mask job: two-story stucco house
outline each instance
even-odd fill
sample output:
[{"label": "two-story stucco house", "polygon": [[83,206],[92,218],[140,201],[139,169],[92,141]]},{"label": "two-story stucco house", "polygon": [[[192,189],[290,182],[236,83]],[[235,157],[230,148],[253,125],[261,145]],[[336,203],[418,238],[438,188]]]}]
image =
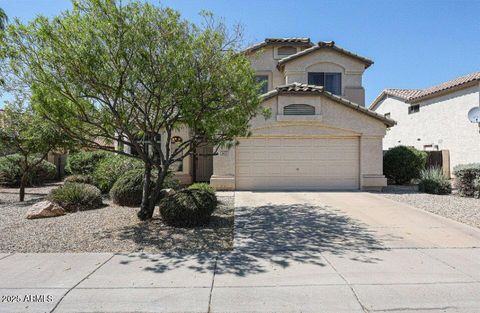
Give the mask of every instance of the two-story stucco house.
[{"label": "two-story stucco house", "polygon": [[461,164],[480,162],[480,140],[479,125],[469,121],[467,117],[468,113],[471,108],[480,106],[480,72],[476,72],[424,89],[385,89],[371,104],[370,109],[395,120],[398,124],[389,130],[384,140],[384,150],[400,145],[413,146],[421,150],[449,150],[451,167]]},{"label": "two-story stucco house", "polygon": [[386,185],[382,163],[382,141],[388,127],[394,126],[395,121],[364,108],[365,99],[362,79],[363,73],[374,62],[339,47],[333,42],[312,43],[309,38],[270,38],[243,51],[250,59],[259,81],[264,81],[263,105],[271,109],[272,115],[267,119],[260,117],[254,118],[250,124],[252,136],[238,139],[240,144],[213,157],[213,174],[209,182],[218,189],[241,190],[273,190],[296,189],[310,190],[333,189],[377,189]]}]

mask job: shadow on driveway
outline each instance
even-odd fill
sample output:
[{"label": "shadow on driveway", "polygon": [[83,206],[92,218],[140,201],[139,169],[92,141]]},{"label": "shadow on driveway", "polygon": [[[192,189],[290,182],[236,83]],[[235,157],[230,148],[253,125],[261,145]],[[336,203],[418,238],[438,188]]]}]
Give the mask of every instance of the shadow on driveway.
[{"label": "shadow on driveway", "polygon": [[[377,237],[374,231],[369,230],[367,226],[332,208],[305,204],[281,205],[268,205],[257,207],[235,207],[235,228],[234,249],[229,252],[195,254],[195,263],[190,262],[192,254],[182,253],[165,253],[160,256],[153,256],[145,254],[130,255],[132,260],[140,258],[149,259],[153,263],[144,270],[160,273],[183,266],[199,272],[203,272],[215,270],[216,274],[228,273],[240,276],[265,272],[267,269],[265,265],[269,263],[285,268],[295,263],[302,263],[325,266],[327,261],[319,254],[324,252],[339,255],[355,256],[355,260],[362,262],[379,262],[378,258],[368,255],[372,252],[387,249]],[[121,263],[130,264],[129,259],[124,259]]]}]

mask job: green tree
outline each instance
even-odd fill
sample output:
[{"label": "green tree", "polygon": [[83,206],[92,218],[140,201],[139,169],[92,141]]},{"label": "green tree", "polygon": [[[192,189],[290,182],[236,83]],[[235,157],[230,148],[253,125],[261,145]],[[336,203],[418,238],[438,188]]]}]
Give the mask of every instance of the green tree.
[{"label": "green tree", "polygon": [[8,17],[5,12],[1,7],[0,10],[0,30],[4,31],[6,28],[7,23],[8,21]]},{"label": "green tree", "polygon": [[40,163],[45,160],[50,152],[56,149],[66,148],[69,142],[63,134],[58,128],[33,110],[31,106],[23,106],[19,104],[7,104],[1,117],[0,138],[0,151],[5,151],[17,153],[21,156],[20,165],[21,171],[21,175],[19,195],[19,200],[24,202],[25,192],[25,188],[28,182],[28,178]]},{"label": "green tree", "polygon": [[[10,62],[17,75],[30,85],[42,113],[65,131],[68,135],[86,146],[111,151],[111,146],[100,143],[117,141],[137,152],[135,157],[143,161],[145,181],[139,219],[150,219],[170,166],[193,153],[198,146],[209,144],[217,148],[234,144],[235,137],[248,135],[248,121],[261,110],[257,84],[248,59],[238,51],[241,37],[239,30],[229,31],[222,22],[216,22],[210,14],[203,14],[205,23],[194,25],[182,19],[177,12],[140,1],[123,2],[114,0],[82,0],[74,2],[74,8],[52,19],[40,17],[25,25],[17,21],[10,27],[5,42]],[[174,131],[181,128],[189,129],[190,137],[174,147],[170,145]],[[155,188],[151,188],[152,171],[157,171]],[[122,150],[113,152],[125,154]]]}]

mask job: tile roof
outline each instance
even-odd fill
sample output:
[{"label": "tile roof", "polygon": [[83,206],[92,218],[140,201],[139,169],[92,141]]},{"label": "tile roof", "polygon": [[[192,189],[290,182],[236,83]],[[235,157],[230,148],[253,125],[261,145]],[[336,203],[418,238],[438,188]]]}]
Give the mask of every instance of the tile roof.
[{"label": "tile roof", "polygon": [[365,63],[365,68],[367,68],[374,63],[372,60],[368,59],[357,54],[351,52],[336,45],[334,41],[325,42],[321,41],[318,44],[309,48],[281,59],[278,63],[278,67],[290,61],[298,58],[320,49],[332,49],[346,55],[359,60]]},{"label": "tile roof", "polygon": [[311,42],[310,38],[306,37],[291,37],[287,38],[266,38],[263,42],[257,43],[243,50],[244,53],[251,52],[259,49],[270,44],[283,43],[298,44],[306,46],[310,46],[309,47],[313,45]]},{"label": "tile roof", "polygon": [[454,79],[429,88],[423,89],[421,93],[410,98],[408,102],[412,102],[427,98],[428,97],[437,93],[453,89],[457,90],[455,89],[458,87],[462,87],[467,84],[473,82],[480,81],[480,71],[463,76]]},{"label": "tile roof", "polygon": [[425,99],[433,97],[437,95],[442,95],[448,92],[457,90],[476,82],[480,82],[480,71],[463,76],[454,79],[428,88],[422,89],[393,89],[389,88],[383,90],[381,94],[374,100],[370,106],[370,109],[375,109],[376,107],[385,96],[392,96],[400,98],[404,100],[409,103],[415,103]]},{"label": "tile roof", "polygon": [[298,83],[291,83],[293,84],[283,85],[279,86],[272,90],[262,95],[262,101],[266,100],[281,94],[297,94],[318,95],[322,95],[336,102],[344,105],[350,108],[377,119],[381,120],[386,125],[390,127],[395,125],[396,123],[394,120],[387,118],[383,115],[370,110],[358,104],[352,102],[346,99],[339,96],[333,94],[325,90],[322,86],[302,84]]}]

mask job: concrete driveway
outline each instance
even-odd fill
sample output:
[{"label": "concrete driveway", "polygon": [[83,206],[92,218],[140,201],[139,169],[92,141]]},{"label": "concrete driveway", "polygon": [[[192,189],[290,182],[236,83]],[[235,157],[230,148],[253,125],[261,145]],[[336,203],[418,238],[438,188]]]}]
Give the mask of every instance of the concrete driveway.
[{"label": "concrete driveway", "polygon": [[[229,253],[192,255],[169,253],[159,255],[137,254],[0,254],[0,312],[378,312],[480,312],[480,230],[384,198],[380,195],[356,192],[349,193],[317,192],[301,193],[237,192],[235,200],[235,250]],[[25,299],[26,295],[36,296]]]}]

